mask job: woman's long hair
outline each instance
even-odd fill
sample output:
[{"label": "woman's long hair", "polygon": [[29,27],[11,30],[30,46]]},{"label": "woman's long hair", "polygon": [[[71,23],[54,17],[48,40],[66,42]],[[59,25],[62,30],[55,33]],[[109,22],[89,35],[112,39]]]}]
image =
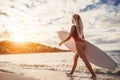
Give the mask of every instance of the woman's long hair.
[{"label": "woman's long hair", "polygon": [[73,19],[75,20],[75,24],[77,31],[79,39],[80,38],[82,38],[83,34],[83,24],[81,18],[78,14],[74,14],[73,17]]}]

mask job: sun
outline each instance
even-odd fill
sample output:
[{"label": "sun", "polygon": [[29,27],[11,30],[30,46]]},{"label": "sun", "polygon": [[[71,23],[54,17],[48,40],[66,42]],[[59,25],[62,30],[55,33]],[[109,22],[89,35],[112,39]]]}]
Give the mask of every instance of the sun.
[{"label": "sun", "polygon": [[19,42],[25,42],[26,40],[25,36],[24,35],[20,35],[14,34],[16,35],[12,35],[12,41]]}]

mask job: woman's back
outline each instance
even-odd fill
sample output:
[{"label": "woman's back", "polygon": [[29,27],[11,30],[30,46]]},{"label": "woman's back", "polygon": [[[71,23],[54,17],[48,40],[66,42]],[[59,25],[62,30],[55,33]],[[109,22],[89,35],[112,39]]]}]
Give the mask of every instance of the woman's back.
[{"label": "woman's back", "polygon": [[75,24],[74,27],[75,27],[73,33],[72,32],[72,37],[73,37],[75,41],[80,41],[85,42],[80,38],[79,37],[77,31]]}]

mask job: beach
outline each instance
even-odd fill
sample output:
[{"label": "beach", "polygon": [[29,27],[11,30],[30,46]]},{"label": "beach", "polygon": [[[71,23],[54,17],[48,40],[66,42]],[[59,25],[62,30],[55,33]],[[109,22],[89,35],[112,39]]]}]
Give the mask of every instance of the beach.
[{"label": "beach", "polygon": [[[74,54],[70,52],[64,52],[60,53],[42,53],[24,54],[18,54],[4,55],[0,55],[0,80],[91,80],[90,77],[91,75],[87,69],[84,65],[84,64],[80,58],[78,64],[78,65],[75,71],[75,72],[72,77],[68,77],[65,73],[70,71],[72,66],[72,62]],[[114,71],[109,71],[105,69],[100,68],[94,65],[92,65],[96,74],[97,74],[97,79],[95,80],[120,80],[120,68],[118,68]],[[114,56],[111,58],[115,58],[115,60],[119,66],[119,56],[118,59]]]},{"label": "beach", "polygon": [[14,73],[4,72],[5,71],[0,71],[0,80],[33,80],[33,79],[29,77],[30,78],[26,77],[23,77]]},{"label": "beach", "polygon": [[[65,76],[67,75],[63,72],[59,71],[46,70],[42,70],[36,71],[38,70],[34,71],[35,70],[29,70],[28,73],[23,74],[25,75],[18,75],[14,73],[1,72],[0,70],[0,80],[93,80],[95,79],[90,79],[90,74],[88,73],[84,73],[82,72],[83,73],[79,72],[81,73],[75,72],[73,76],[71,77]],[[97,79],[95,80],[120,80],[120,77],[117,75],[102,74],[97,74]]]}]

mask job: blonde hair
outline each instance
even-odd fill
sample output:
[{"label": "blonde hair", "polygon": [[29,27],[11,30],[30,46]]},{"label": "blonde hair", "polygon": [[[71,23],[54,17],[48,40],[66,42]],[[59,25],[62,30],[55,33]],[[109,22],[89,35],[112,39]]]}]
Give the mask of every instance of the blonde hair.
[{"label": "blonde hair", "polygon": [[83,34],[83,24],[81,18],[78,14],[74,14],[72,18],[75,20],[75,23],[74,23],[76,27],[79,39],[80,38],[82,38]]}]

